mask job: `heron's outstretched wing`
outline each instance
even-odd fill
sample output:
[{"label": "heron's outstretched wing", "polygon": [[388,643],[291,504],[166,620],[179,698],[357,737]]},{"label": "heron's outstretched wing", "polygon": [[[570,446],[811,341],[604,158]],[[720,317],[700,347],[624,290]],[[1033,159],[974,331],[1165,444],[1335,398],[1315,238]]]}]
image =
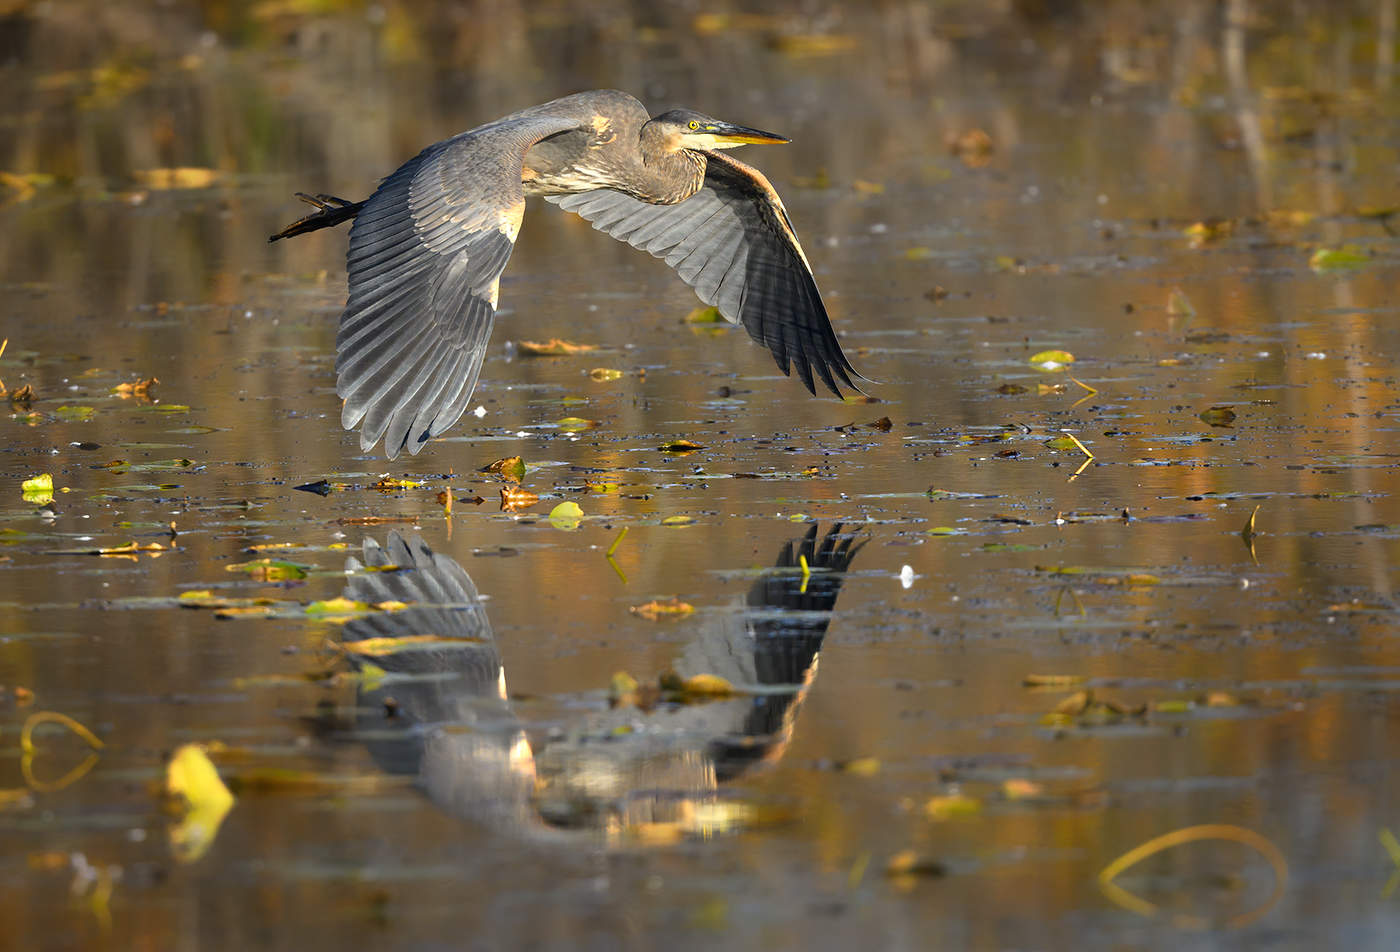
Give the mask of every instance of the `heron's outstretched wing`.
[{"label": "heron's outstretched wing", "polygon": [[349,295],[337,337],[337,392],[344,400],[342,423],[348,429],[361,424],[361,447],[367,451],[383,436],[387,457],[393,460],[405,446],[413,453],[460,418],[476,385],[494,317],[499,279],[512,250],[525,206],[520,176],[525,152],[541,138],[578,127],[578,118],[546,115],[519,115],[500,120],[429,147],[386,179],[358,213],[352,228],[347,258]]},{"label": "heron's outstretched wing", "polygon": [[604,189],[563,196],[547,196],[547,200],[580,215],[602,231],[666,261],[706,304],[714,305],[729,322],[741,322],[752,338],[768,347],[785,375],[793,364],[809,392],[815,393],[813,369],[831,391],[840,396],[837,380],[854,390],[850,376],[860,377],[846,357],[834,333],[808,263],[778,195],[762,173],[721,153],[707,151],[707,171],[702,189],[676,205],[651,205],[616,190]]}]

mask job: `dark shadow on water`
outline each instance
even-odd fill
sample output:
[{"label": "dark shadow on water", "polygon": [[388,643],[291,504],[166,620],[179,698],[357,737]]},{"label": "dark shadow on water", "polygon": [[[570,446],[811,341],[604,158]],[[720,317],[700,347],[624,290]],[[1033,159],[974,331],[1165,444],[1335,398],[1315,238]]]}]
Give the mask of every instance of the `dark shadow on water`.
[{"label": "dark shadow on water", "polygon": [[480,594],[459,562],[433,551],[418,537],[391,533],[383,546],[366,538],[361,558],[349,558],[346,598],[368,603],[405,602],[411,607],[368,615],[345,624],[344,643],[432,634],[447,641],[370,658],[350,651],[349,658],[362,675],[370,662],[387,673],[363,682],[357,693],[354,733],[385,772],[416,777],[422,789],[441,810],[460,818],[522,835],[567,829],[627,838],[662,827],[679,832],[726,832],[746,827],[748,810],[727,800],[719,786],[782,756],[818,667],[818,658],[847,570],[865,542],[845,533],[838,522],[820,537],[817,524],[785,543],[736,608],[701,617],[673,665],[677,679],[715,675],[737,688],[735,695],[703,699],[668,696],[648,686],[604,709],[590,709],[532,741],[507,692],[505,666]]}]

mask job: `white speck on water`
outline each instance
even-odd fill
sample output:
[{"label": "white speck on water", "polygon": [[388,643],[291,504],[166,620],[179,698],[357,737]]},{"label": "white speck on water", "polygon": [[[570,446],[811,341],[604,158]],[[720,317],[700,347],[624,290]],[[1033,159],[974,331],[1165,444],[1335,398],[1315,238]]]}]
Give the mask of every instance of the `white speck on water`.
[{"label": "white speck on water", "polygon": [[1306,359],[1311,359],[1315,360],[1326,359],[1327,355],[1325,352],[1316,351],[1306,352],[1303,356]]},{"label": "white speck on water", "polygon": [[910,565],[904,564],[899,574],[899,578],[902,588],[907,590],[911,588],[917,576]]},{"label": "white speck on water", "polygon": [[479,419],[484,417],[487,412],[486,408],[481,404],[471,412]]}]

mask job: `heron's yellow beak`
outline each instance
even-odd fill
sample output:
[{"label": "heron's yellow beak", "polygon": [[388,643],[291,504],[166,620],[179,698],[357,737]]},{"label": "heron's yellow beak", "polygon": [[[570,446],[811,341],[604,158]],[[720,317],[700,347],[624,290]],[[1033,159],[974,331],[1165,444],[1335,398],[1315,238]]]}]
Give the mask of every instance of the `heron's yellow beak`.
[{"label": "heron's yellow beak", "polygon": [[702,131],[712,136],[719,147],[731,147],[750,144],[784,144],[792,141],[787,137],[751,128],[723,122],[715,122],[704,127]]}]

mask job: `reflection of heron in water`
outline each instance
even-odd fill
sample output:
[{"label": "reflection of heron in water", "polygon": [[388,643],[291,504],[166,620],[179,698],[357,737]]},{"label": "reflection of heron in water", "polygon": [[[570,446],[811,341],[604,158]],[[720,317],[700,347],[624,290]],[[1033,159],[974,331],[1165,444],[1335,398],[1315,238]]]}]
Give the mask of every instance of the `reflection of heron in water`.
[{"label": "reflection of heron in water", "polygon": [[593,90],[531,107],[430,146],[397,170],[364,202],[300,195],[319,210],[271,236],[273,241],[353,220],[347,258],[349,296],[337,337],[337,392],[344,400],[342,424],[361,427],[361,447],[368,452],[382,436],[389,459],[406,447],[412,454],[452,425],[465,410],[478,378],[495,314],[500,280],[521,226],[526,195],[541,195],[613,236],[666,261],[703,299],[769,349],[784,375],[794,366],[807,390],[815,394],[814,376],[838,396],[857,374],[837,341],[805,256],[779,197],[762,173],[721,153],[742,144],[785,143],[788,139],[679,108],[653,118],[636,98],[615,90]]},{"label": "reflection of heron in water", "polygon": [[[431,551],[420,539],[391,533],[384,548],[367,538],[362,561],[349,559],[349,570],[398,566],[398,570],[352,574],[345,595],[364,602],[403,601],[409,608],[364,616],[346,624],[342,638],[354,660],[353,643],[364,639],[429,634],[451,639],[371,659],[389,673],[374,689],[359,689],[357,731],[383,770],[416,776],[432,800],[449,813],[522,832],[572,826],[627,833],[652,823],[677,822],[717,798],[717,786],[757,763],[781,756],[816,668],[818,655],[846,570],[863,543],[842,534],[838,523],[819,541],[817,525],[782,547],[775,564],[753,584],[742,607],[705,619],[674,665],[679,675],[714,674],[751,693],[699,704],[659,703],[649,710],[621,706],[591,714],[533,745],[509,703],[503,667],[483,605],[469,576],[456,561]],[[812,572],[805,585],[796,568],[804,555]]]}]

